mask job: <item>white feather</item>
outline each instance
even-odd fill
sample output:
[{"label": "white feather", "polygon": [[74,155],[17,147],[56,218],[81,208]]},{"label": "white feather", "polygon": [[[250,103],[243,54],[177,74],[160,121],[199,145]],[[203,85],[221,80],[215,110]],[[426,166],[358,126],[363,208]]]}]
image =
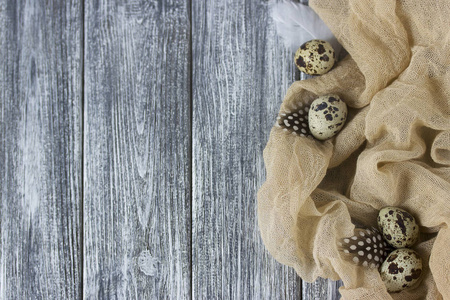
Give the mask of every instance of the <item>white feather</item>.
[{"label": "white feather", "polygon": [[275,23],[278,35],[282,37],[286,46],[294,52],[304,43],[312,39],[320,39],[325,40],[331,44],[335,50],[337,58],[343,48],[339,43],[336,38],[328,27],[312,9],[308,6],[303,4],[290,1],[284,1],[276,4],[274,0],[269,1],[271,15]]}]

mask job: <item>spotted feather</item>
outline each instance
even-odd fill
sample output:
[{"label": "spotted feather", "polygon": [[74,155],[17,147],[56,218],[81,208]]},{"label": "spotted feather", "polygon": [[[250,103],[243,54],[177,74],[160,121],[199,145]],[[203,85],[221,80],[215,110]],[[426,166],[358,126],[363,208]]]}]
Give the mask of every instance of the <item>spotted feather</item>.
[{"label": "spotted feather", "polygon": [[343,253],[343,257],[347,260],[363,267],[375,268],[379,268],[388,255],[393,249],[385,242],[381,234],[377,229],[372,227],[371,229],[356,228],[354,236],[342,239],[338,242],[339,250]]},{"label": "spotted feather", "polygon": [[281,127],[286,131],[298,136],[307,137],[312,137],[312,135],[309,128],[308,117],[309,108],[309,104],[305,104],[300,102],[292,106],[288,109],[280,113],[278,117],[277,116],[277,121],[276,126]]}]

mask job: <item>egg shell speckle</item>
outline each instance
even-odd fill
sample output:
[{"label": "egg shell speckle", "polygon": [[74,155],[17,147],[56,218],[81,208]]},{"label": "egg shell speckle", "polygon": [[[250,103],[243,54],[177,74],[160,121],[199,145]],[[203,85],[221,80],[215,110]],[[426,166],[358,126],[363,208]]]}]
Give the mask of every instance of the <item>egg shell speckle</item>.
[{"label": "egg shell speckle", "polygon": [[401,248],[410,247],[417,242],[419,234],[419,227],[414,217],[408,212],[402,209],[395,207],[386,207],[381,209],[378,215],[378,224],[380,231],[383,235],[384,239],[392,246],[396,248]]},{"label": "egg shell speckle", "polygon": [[314,137],[320,140],[325,140],[330,138],[337,134],[343,127],[347,118],[347,105],[342,101],[338,95],[324,95],[326,96],[321,96],[312,102],[310,108],[308,116],[309,128]]},{"label": "egg shell speckle", "polygon": [[312,40],[305,43],[296,51],[295,56],[295,63],[299,70],[307,74],[312,75],[319,75],[327,73],[334,66],[335,62],[335,52],[331,45],[327,42],[323,40]]},{"label": "egg shell speckle", "polygon": [[413,250],[404,248],[391,252],[382,265],[380,271],[381,277],[388,291],[392,293],[399,292],[414,285],[419,280],[422,273],[422,260],[417,252]]}]

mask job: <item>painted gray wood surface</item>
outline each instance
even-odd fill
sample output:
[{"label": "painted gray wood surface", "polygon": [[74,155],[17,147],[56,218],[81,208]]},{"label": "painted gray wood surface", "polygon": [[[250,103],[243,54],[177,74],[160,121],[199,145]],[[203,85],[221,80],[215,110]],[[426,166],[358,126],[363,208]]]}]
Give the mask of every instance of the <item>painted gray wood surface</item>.
[{"label": "painted gray wood surface", "polygon": [[193,52],[193,186],[193,299],[301,299],[301,282],[293,271],[274,262],[265,250],[259,235],[256,213],[256,192],[266,176],[262,158],[262,151],[267,141],[269,132],[275,121],[277,111],[286,90],[295,77],[290,55],[277,40],[265,2],[249,0],[210,0],[206,1],[193,1],[192,12]]},{"label": "painted gray wood surface", "polygon": [[337,283],[321,280],[312,284],[302,283],[293,270],[277,263],[266,251],[259,235],[256,213],[256,191],[265,179],[262,151],[286,90],[298,75],[292,63],[292,53],[286,50],[276,35],[265,1],[241,0],[156,0],[16,1],[0,0],[0,158],[1,238],[0,299],[11,299],[338,299]]},{"label": "painted gray wood surface", "polygon": [[1,208],[0,299],[76,299],[81,297],[81,264],[82,260],[80,207],[82,203],[81,192],[81,127],[82,55],[81,48],[82,22],[81,5],[75,1],[12,1],[0,0],[0,188]]},{"label": "painted gray wood surface", "polygon": [[183,0],[153,1],[85,1],[85,54],[84,167],[84,296],[88,299],[179,299],[191,298],[191,233],[190,214],[191,206],[190,139],[190,32],[188,3]]},{"label": "painted gray wood surface", "polygon": [[313,283],[303,282],[302,291],[302,299],[328,299],[332,300],[336,299],[340,299],[341,296],[338,289],[342,285],[342,281],[333,281],[325,279],[319,278]]}]

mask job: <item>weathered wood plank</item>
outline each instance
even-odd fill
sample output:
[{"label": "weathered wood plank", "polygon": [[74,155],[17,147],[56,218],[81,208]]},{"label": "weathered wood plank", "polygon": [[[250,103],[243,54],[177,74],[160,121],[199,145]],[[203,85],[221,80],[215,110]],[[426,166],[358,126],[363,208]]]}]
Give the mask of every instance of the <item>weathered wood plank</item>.
[{"label": "weathered wood plank", "polygon": [[85,6],[86,57],[85,64],[85,134],[84,221],[85,225],[84,262],[84,296],[88,299],[177,299],[190,298],[191,287],[190,252],[191,235],[190,225],[190,32],[188,3],[183,0],[147,1],[125,1],[89,0]]},{"label": "weathered wood plank", "polygon": [[81,114],[82,52],[81,48],[82,32],[81,4],[77,1],[26,1],[22,0],[14,1],[0,0],[0,190],[1,208],[0,299],[76,299],[81,297],[81,257],[80,234],[82,230],[80,219],[81,187]]},{"label": "weathered wood plank", "polygon": [[307,300],[335,300],[340,299],[341,296],[339,292],[339,287],[342,286],[342,281],[335,281],[319,278],[313,283],[303,282],[302,299]]},{"label": "weathered wood plank", "polygon": [[274,123],[282,99],[288,87],[295,77],[292,59],[278,40],[265,2],[246,0],[210,0],[206,1],[193,1],[192,11],[193,49],[193,226],[193,299],[301,299],[301,281],[292,270],[277,263],[265,250],[257,227],[256,206],[256,192],[266,176],[261,153],[267,142],[269,132]]}]

